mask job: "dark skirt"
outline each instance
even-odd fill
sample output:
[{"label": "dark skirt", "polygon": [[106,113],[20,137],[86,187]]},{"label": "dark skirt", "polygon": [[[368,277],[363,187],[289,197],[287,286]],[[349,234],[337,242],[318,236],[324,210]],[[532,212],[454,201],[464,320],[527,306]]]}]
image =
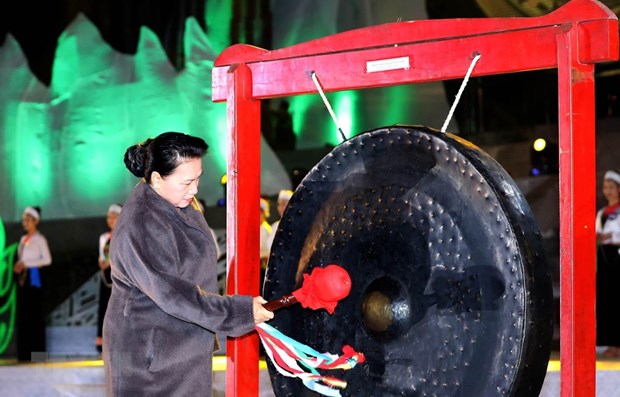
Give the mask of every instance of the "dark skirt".
[{"label": "dark skirt", "polygon": [[30,280],[27,276],[22,286],[18,284],[17,293],[17,358],[21,361],[29,361],[33,360],[33,354],[46,355],[46,343],[44,301],[44,293],[42,288],[30,286]]},{"label": "dark skirt", "polygon": [[620,314],[618,300],[619,296],[618,291],[618,286],[620,282],[620,255],[618,251],[620,247],[613,245],[599,245],[597,249],[597,266],[596,289],[596,344],[599,346],[616,346],[620,347]]},{"label": "dark skirt", "polygon": [[106,311],[110,297],[111,293],[111,270],[109,267],[103,271],[99,273],[102,279],[100,279],[99,288],[98,316],[97,333],[97,337],[102,337],[103,333],[103,323]]}]

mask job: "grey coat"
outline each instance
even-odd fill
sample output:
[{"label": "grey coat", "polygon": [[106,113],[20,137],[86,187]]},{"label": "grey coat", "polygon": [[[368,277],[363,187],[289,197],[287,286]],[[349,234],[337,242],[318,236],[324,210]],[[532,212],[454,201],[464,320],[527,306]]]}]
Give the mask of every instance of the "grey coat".
[{"label": "grey coat", "polygon": [[106,379],[106,392],[108,396],[212,396],[212,357],[217,334],[239,336],[254,330],[252,296],[217,296],[215,243],[209,228],[202,214],[190,206],[179,210],[157,194],[150,186],[142,182],[135,187],[125,204],[116,225],[111,242],[110,252],[113,286],[104,322],[103,337],[103,355]]}]

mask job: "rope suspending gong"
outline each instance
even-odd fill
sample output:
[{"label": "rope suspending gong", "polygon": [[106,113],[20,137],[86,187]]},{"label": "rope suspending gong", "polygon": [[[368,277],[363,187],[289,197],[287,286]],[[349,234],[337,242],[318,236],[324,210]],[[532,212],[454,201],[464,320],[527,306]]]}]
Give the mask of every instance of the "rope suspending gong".
[{"label": "rope suspending gong", "polygon": [[462,83],[457,94],[447,117],[441,129],[441,132],[446,132],[447,127],[453,115],[455,109],[458,103],[471,74],[475,65],[480,57],[481,57],[480,52],[476,51],[470,65],[468,70]]},{"label": "rope suspending gong", "polygon": [[[441,132],[446,132],[447,127],[451,119],[462,94],[467,84],[474,67],[481,56],[479,52],[475,50],[474,55],[466,74],[448,114],[448,115],[441,129]],[[324,93],[324,91],[314,70],[307,73],[314,83],[333,121],[342,137],[343,141],[348,141],[329,102]]]},{"label": "rope suspending gong", "polygon": [[347,139],[341,127],[340,126],[336,116],[334,113],[332,108],[323,91],[323,89],[314,71],[309,71],[309,75],[313,81],[320,95],[338,130],[341,135],[344,143]]}]

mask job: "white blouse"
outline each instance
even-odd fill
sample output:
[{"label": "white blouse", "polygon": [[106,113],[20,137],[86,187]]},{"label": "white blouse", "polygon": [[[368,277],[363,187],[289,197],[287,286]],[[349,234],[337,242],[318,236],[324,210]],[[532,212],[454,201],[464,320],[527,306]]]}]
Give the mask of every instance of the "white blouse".
[{"label": "white blouse", "polygon": [[34,268],[46,266],[51,264],[52,260],[47,241],[45,237],[41,233],[37,231],[29,238],[25,235],[21,237],[18,248],[18,260],[22,261],[27,268]]},{"label": "white blouse", "polygon": [[620,209],[616,209],[613,213],[609,214],[607,220],[603,226],[602,221],[602,216],[604,208],[597,211],[596,222],[596,234],[604,234],[611,233],[611,237],[606,239],[601,242],[601,244],[607,244],[620,245]]},{"label": "white blouse", "polygon": [[99,242],[99,260],[103,261],[106,259],[105,248],[106,244],[110,238],[111,236],[111,232],[105,232],[100,235]]}]

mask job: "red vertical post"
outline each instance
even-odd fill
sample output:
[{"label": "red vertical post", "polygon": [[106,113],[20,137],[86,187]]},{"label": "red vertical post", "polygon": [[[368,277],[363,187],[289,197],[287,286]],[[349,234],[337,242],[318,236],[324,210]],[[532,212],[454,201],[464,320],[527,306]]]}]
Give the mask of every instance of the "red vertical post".
[{"label": "red vertical post", "polygon": [[574,25],[572,29],[558,35],[559,152],[560,244],[560,333],[561,397],[594,397],[596,376],[595,335],[595,196],[596,192],[594,78],[594,64],[580,64],[578,49],[578,26]]},{"label": "red vertical post", "polygon": [[[257,296],[259,292],[259,229],[260,169],[260,101],[252,98],[252,77],[250,68],[244,63],[230,66],[227,77],[227,115],[229,132],[227,174],[227,262],[228,268],[227,293]],[[227,339],[226,397],[241,397],[258,396],[258,336],[254,332],[245,336]]]}]

